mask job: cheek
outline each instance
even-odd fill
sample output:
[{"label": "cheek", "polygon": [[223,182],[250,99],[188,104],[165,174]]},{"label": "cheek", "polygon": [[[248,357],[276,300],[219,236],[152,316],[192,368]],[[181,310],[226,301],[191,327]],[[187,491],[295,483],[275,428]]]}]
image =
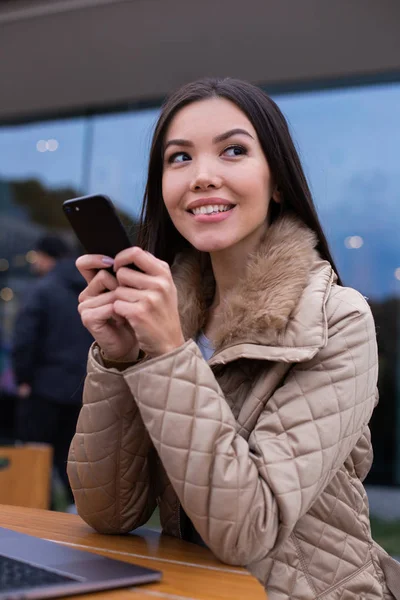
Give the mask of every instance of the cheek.
[{"label": "cheek", "polygon": [[182,191],[182,185],[179,180],[179,178],[175,177],[173,173],[168,172],[163,175],[162,182],[162,193],[165,205],[168,211],[172,210],[178,206]]},{"label": "cheek", "polygon": [[259,169],[254,172],[252,179],[252,189],[253,195],[263,202],[261,204],[267,208],[269,202],[272,195],[272,184],[271,177],[269,171],[264,169]]},{"label": "cheek", "polygon": [[271,177],[269,169],[265,162],[258,159],[250,159],[249,161],[245,162],[238,168],[233,170],[227,177],[227,181],[243,196],[261,198],[259,197],[269,198],[272,192]]}]

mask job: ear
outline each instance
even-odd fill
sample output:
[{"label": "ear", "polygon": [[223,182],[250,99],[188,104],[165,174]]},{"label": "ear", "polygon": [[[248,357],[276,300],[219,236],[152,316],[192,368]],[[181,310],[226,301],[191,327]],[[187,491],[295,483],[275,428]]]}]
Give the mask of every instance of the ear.
[{"label": "ear", "polygon": [[277,186],[275,186],[272,193],[271,199],[278,204],[282,203],[281,202],[281,195],[280,191]]}]

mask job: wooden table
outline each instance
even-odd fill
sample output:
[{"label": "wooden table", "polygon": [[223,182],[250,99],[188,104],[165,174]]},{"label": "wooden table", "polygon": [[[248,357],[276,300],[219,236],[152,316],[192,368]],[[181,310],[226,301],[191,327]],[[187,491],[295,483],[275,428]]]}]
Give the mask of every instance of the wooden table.
[{"label": "wooden table", "polygon": [[86,598],[94,600],[163,600],[266,600],[265,591],[255,578],[244,569],[221,564],[208,549],[167,536],[163,536],[158,532],[143,528],[136,530],[134,534],[119,536],[97,534],[76,515],[37,509],[0,505],[0,526],[8,528],[42,538],[63,543],[69,546],[125,561],[160,570],[164,573],[162,582],[133,588],[76,596],[75,600]]}]

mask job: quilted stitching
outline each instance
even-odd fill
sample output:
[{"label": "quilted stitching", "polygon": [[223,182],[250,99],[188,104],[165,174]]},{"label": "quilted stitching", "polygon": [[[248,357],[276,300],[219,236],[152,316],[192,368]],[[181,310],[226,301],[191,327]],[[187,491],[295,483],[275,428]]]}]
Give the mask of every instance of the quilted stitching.
[{"label": "quilted stitching", "polygon": [[[231,563],[248,564],[262,559],[273,549],[284,542],[338,473],[364,433],[375,403],[377,362],[374,327],[370,314],[354,291],[337,294],[329,315],[329,339],[327,345],[312,360],[296,366],[289,374],[285,384],[270,399],[247,443],[236,432],[236,423],[218,383],[192,341],[169,355],[151,361],[126,372],[125,377],[138,403],[143,419],[177,494],[199,533],[218,556]],[[359,568],[360,558],[353,558],[352,542],[346,533],[336,555],[328,553],[332,572],[322,584],[330,587],[347,572],[346,564]],[[308,545],[312,551],[307,564],[308,573],[312,572],[314,563],[323,562],[321,544],[326,534],[323,528],[312,540],[302,542],[304,548]],[[332,515],[340,499],[336,496],[330,508]],[[366,559],[368,544],[364,544],[362,561]],[[312,573],[313,582],[318,580],[318,574]]]},{"label": "quilted stitching", "polygon": [[[109,385],[102,384],[104,371],[94,358],[92,348],[88,363],[88,375],[85,383],[84,402],[78,421],[76,433],[72,441],[68,463],[68,473],[80,515],[97,530],[106,533],[129,531],[147,521],[155,506],[155,493],[149,484],[152,444],[135,403],[121,374],[116,371],[108,377]],[[135,481],[133,491],[131,481]]]},{"label": "quilted stitching", "polygon": [[[95,377],[99,369],[93,356],[87,383],[86,398],[94,398],[93,415],[84,406],[71,451],[70,474],[81,515],[99,530],[127,531],[141,523],[154,504],[156,482],[151,482],[150,458],[154,444],[168,475],[158,466],[161,516],[165,530],[172,529],[178,498],[203,539],[221,560],[234,564],[245,564],[262,581],[268,581],[269,600],[361,598],[365,592],[371,600],[383,597],[387,592],[379,583],[370,564],[370,536],[365,494],[357,476],[365,476],[371,460],[368,422],[376,401],[377,358],[374,324],[365,301],[354,291],[335,288],[326,305],[327,338],[324,347],[309,353],[309,360],[295,364],[285,376],[284,385],[275,390],[279,364],[261,360],[247,368],[246,359],[210,369],[192,340],[170,354],[140,364],[114,376],[113,383],[106,390],[104,372]],[[119,433],[118,443],[110,445],[110,434],[121,421],[126,424]],[[290,323],[291,332],[303,327],[302,314],[295,314]],[[238,435],[242,413],[249,424],[256,415],[256,426],[243,427]],[[117,469],[121,472],[119,492],[111,486]],[[101,473],[104,460],[111,475],[103,482]],[[105,449],[98,448],[101,431],[108,432],[104,437]],[[84,498],[92,489],[98,495]],[[91,446],[91,430],[97,442]]]}]

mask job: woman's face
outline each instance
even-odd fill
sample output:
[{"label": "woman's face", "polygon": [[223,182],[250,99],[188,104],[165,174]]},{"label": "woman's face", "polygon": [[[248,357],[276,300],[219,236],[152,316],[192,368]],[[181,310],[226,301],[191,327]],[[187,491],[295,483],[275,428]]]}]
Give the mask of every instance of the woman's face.
[{"label": "woman's face", "polygon": [[271,195],[278,202],[278,196],[273,190],[270,170],[254,128],[247,117],[234,103],[222,98],[213,98],[192,103],[180,110],[173,119],[166,133],[162,185],[164,202],[175,227],[196,249],[206,252],[215,252],[241,245],[249,250],[257,245],[267,225],[267,217]]}]

